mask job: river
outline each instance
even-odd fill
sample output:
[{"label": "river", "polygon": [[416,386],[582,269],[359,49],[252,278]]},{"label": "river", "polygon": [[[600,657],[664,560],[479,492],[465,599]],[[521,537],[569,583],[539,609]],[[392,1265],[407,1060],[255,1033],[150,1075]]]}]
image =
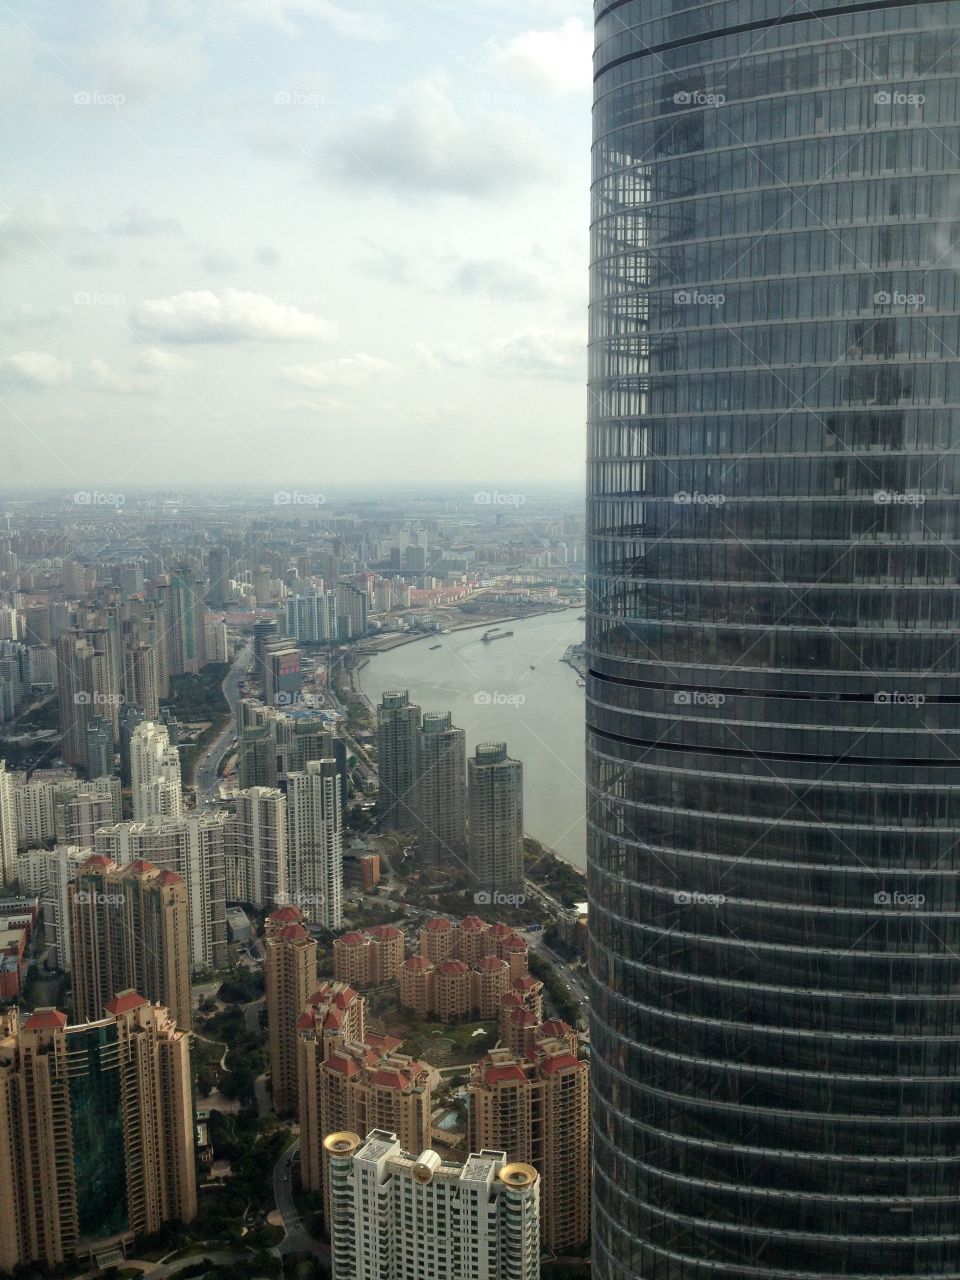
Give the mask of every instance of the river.
[{"label": "river", "polygon": [[455,725],[465,730],[468,757],[478,742],[506,741],[510,755],[524,762],[525,833],[551,847],[576,866],[585,870],[584,727],[584,689],[578,686],[575,670],[559,660],[568,646],[584,640],[584,623],[578,620],[581,610],[570,610],[501,624],[501,630],[512,630],[514,636],[487,644],[481,640],[485,627],[423,639],[372,657],[361,673],[361,685],[366,696],[376,705],[385,690],[408,690],[411,700],[427,711],[451,711]]}]

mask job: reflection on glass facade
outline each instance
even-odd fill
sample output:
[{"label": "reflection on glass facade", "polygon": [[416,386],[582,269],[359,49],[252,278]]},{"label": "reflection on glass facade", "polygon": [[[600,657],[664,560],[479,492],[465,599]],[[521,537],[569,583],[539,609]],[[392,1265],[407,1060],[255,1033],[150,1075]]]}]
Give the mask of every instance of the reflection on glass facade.
[{"label": "reflection on glass facade", "polygon": [[595,1157],[595,1272],[599,1280],[747,1280],[756,1277],[960,1277],[960,546],[957,445],[960,441],[960,3],[836,3],[817,13],[781,0],[602,0],[598,3],[592,253],[588,795]]}]

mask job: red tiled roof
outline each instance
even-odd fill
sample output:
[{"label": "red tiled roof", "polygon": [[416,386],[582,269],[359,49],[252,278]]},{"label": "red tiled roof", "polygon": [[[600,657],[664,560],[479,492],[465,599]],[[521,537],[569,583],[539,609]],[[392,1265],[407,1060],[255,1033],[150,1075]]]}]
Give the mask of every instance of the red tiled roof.
[{"label": "red tiled roof", "polygon": [[531,975],[526,975],[516,980],[513,985],[515,990],[522,991],[530,991],[543,985]]},{"label": "red tiled roof", "polygon": [[59,1010],[52,1008],[43,1008],[35,1011],[28,1019],[25,1024],[25,1029],[31,1030],[52,1029],[61,1029],[67,1025],[67,1016]]},{"label": "red tiled roof", "polygon": [[363,934],[357,931],[351,931],[338,938],[336,942],[343,946],[352,947],[364,945],[365,941]]},{"label": "red tiled roof", "polygon": [[93,854],[83,863],[80,869],[81,873],[86,870],[94,870],[99,868],[110,869],[115,865],[112,859],[102,854]]},{"label": "red tiled roof", "polygon": [[162,869],[157,876],[157,882],[162,885],[180,884],[184,883],[183,878],[175,871],[168,869]]},{"label": "red tiled roof", "polygon": [[487,1066],[484,1072],[485,1082],[490,1085],[512,1080],[522,1082],[526,1081],[526,1075],[517,1063],[497,1066]]},{"label": "red tiled roof", "polygon": [[541,1064],[542,1068],[550,1074],[572,1067],[577,1067],[578,1061],[573,1055],[567,1052],[544,1059]]},{"label": "red tiled roof", "polygon": [[523,1004],[522,997],[515,991],[508,991],[503,995],[501,1003],[503,1008],[522,1008]]},{"label": "red tiled roof", "polygon": [[331,1002],[342,1009],[346,1009],[349,1005],[357,996],[357,992],[351,986],[346,986],[336,991],[331,995]]},{"label": "red tiled roof", "polygon": [[404,1042],[400,1039],[393,1036],[374,1033],[366,1033],[366,1045],[377,1052],[381,1055],[395,1052]]},{"label": "red tiled roof", "polygon": [[491,955],[482,958],[475,967],[479,972],[500,972],[508,968],[507,962],[503,960]]},{"label": "red tiled roof", "polygon": [[453,928],[451,921],[444,917],[437,917],[428,921],[425,927],[428,932],[445,932]]},{"label": "red tiled roof", "polygon": [[309,935],[306,929],[300,924],[286,924],[274,935],[281,939],[291,941],[308,939]]},{"label": "red tiled roof", "polygon": [[490,928],[491,935],[498,937],[508,936],[514,932],[512,927],[504,923],[495,923]]},{"label": "red tiled roof", "polygon": [[419,955],[413,955],[404,961],[402,968],[408,972],[419,972],[432,967],[432,962],[426,957]]},{"label": "red tiled roof", "polygon": [[511,1024],[518,1027],[531,1026],[538,1026],[536,1014],[531,1011],[523,1008],[519,1008],[512,1011],[509,1017]]},{"label": "red tiled roof", "polygon": [[108,1013],[115,1015],[125,1013],[148,1004],[148,1000],[135,991],[129,990],[118,994],[105,1004],[105,1008]]},{"label": "red tiled roof", "polygon": [[358,1073],[361,1069],[360,1064],[351,1056],[340,1054],[332,1054],[326,1059],[325,1067],[341,1075],[352,1076]]},{"label": "red tiled roof", "polygon": [[138,859],[128,864],[127,870],[139,874],[148,874],[156,869],[154,865],[148,861],[143,859]]},{"label": "red tiled roof", "polygon": [[571,1026],[561,1019],[549,1019],[542,1024],[542,1031],[544,1036],[557,1037],[562,1037],[570,1034],[572,1030]]},{"label": "red tiled roof", "polygon": [[371,1082],[379,1086],[400,1089],[409,1088],[412,1082],[411,1078],[407,1073],[396,1068],[382,1068],[372,1073]]},{"label": "red tiled roof", "polygon": [[302,920],[302,912],[296,907],[292,905],[287,905],[278,909],[269,915],[268,920],[274,922],[278,922],[291,921],[298,922]]},{"label": "red tiled roof", "polygon": [[526,951],[528,947],[526,940],[514,933],[503,942],[504,949],[509,948]]},{"label": "red tiled roof", "polygon": [[393,925],[380,925],[371,927],[367,931],[368,934],[380,940],[390,940],[402,937],[401,931]]},{"label": "red tiled roof", "polygon": [[484,929],[488,927],[485,921],[475,916],[469,916],[462,921],[460,926],[461,930],[472,931],[476,931]]},{"label": "red tiled roof", "polygon": [[449,958],[442,961],[438,967],[438,973],[447,976],[452,976],[464,974],[469,972],[468,966],[462,961],[457,959]]}]

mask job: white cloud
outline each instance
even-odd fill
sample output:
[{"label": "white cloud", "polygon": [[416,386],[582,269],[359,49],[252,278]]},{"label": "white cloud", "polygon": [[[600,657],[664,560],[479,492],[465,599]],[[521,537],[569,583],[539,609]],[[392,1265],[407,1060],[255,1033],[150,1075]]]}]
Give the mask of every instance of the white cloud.
[{"label": "white cloud", "polygon": [[579,331],[559,331],[547,329],[525,328],[477,347],[465,347],[454,344],[439,346],[418,345],[416,349],[417,358],[423,367],[434,371],[446,366],[477,370],[487,374],[507,376],[540,377],[580,380],[586,377],[585,335]]},{"label": "white cloud", "polygon": [[592,65],[593,35],[579,18],[571,18],[556,30],[530,30],[518,36],[496,52],[495,63],[498,67],[556,92],[589,90],[592,83]]},{"label": "white cloud", "polygon": [[64,221],[53,199],[47,195],[23,202],[16,207],[0,210],[0,257],[24,249],[46,249],[53,239],[61,235],[65,228]]},{"label": "white cloud", "polygon": [[281,371],[287,380],[302,387],[313,389],[325,389],[331,387],[358,387],[378,378],[399,372],[397,366],[386,360],[363,353],[310,365],[300,364],[282,367]]},{"label": "white cloud", "polygon": [[336,327],[321,317],[293,306],[279,303],[267,296],[228,288],[220,295],[210,291],[190,291],[168,297],[146,301],[133,313],[132,322],[141,333],[163,341],[178,342],[206,342],[328,340],[336,335]]},{"label": "white cloud", "polygon": [[[199,52],[199,39],[196,34],[170,39],[143,34],[128,32],[71,52],[70,66],[75,69],[76,91],[122,97],[121,106],[151,99],[187,88],[202,76],[206,66]],[[90,110],[86,106],[77,110]]]},{"label": "white cloud", "polygon": [[30,330],[43,328],[62,323],[70,319],[70,313],[64,307],[48,308],[41,308],[26,302],[21,302],[0,313],[0,331],[11,333],[21,333]]},{"label": "white cloud", "polygon": [[10,385],[18,385],[34,390],[53,388],[69,381],[72,376],[71,365],[61,361],[50,353],[35,351],[24,351],[6,357],[0,364],[4,377],[4,382]]},{"label": "white cloud", "polygon": [[315,17],[324,21],[337,33],[351,38],[377,42],[389,39],[394,31],[392,25],[383,16],[370,12],[357,11],[352,0],[350,6],[335,3],[331,0],[230,0],[221,11],[228,17],[242,16],[251,20],[271,23],[292,34],[298,33],[299,29],[294,19],[298,17]]},{"label": "white cloud", "polygon": [[146,349],[140,356],[138,360],[138,367],[146,373],[177,373],[185,371],[192,367],[193,362],[173,352],[169,352],[159,348],[152,347]]},{"label": "white cloud", "polygon": [[197,260],[198,265],[211,274],[228,275],[236,273],[239,268],[239,263],[230,253],[225,250],[217,248],[212,248],[203,252]]},{"label": "white cloud", "polygon": [[498,112],[483,112],[466,119],[458,113],[447,80],[430,77],[404,86],[390,103],[356,115],[323,148],[318,168],[320,178],[332,173],[353,182],[385,188],[401,196],[441,193],[481,196],[517,188],[546,174],[547,144],[538,130],[525,120]]},{"label": "white cloud", "polygon": [[85,377],[88,386],[97,391],[119,394],[126,394],[135,392],[138,388],[135,381],[117,372],[103,360],[93,359],[87,366]]}]

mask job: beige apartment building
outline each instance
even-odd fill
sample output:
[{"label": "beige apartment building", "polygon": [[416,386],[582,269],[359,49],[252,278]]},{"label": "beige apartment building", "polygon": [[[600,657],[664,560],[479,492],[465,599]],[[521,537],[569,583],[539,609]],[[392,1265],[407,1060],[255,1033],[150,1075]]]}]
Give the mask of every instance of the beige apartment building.
[{"label": "beige apartment building", "polygon": [[317,983],[317,944],[305,928],[303,915],[299,908],[285,905],[267,917],[264,942],[265,960],[265,988],[272,1097],[275,1110],[281,1115],[297,1113],[299,1098],[297,1070],[297,1021]]}]

